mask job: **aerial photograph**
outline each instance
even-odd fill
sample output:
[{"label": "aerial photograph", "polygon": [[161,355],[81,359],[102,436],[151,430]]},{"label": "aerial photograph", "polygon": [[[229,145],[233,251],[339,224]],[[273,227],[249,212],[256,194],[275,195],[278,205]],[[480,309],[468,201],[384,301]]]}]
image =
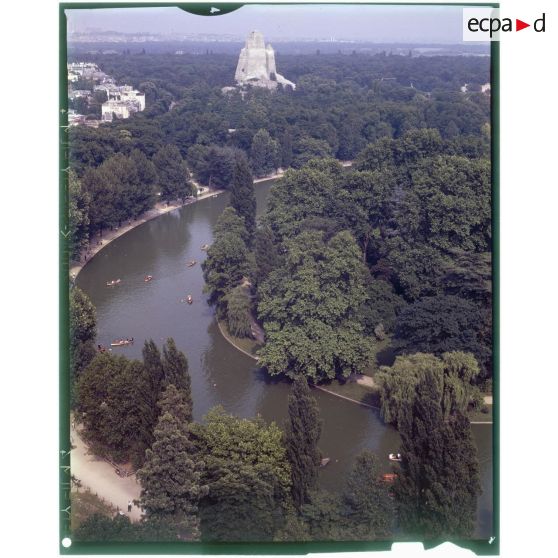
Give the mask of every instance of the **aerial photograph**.
[{"label": "aerial photograph", "polygon": [[451,541],[490,545],[498,530],[493,384],[497,377],[493,312],[494,226],[493,120],[495,52],[490,43],[462,41],[462,7],[449,5],[197,5],[177,7],[60,4],[60,100],[62,250],[61,433],[61,546],[76,551],[115,543],[191,545],[198,543],[281,543]]}]

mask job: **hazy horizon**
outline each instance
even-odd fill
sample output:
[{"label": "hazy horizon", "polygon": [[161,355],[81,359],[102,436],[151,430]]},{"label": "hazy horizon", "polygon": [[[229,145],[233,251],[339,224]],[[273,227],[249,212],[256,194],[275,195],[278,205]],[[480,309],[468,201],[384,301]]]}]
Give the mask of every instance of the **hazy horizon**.
[{"label": "hazy horizon", "polygon": [[263,33],[266,41],[278,40],[283,41],[302,39],[311,40],[327,39],[382,43],[462,43],[462,6],[368,5],[317,5],[246,5],[231,13],[212,17],[191,14],[176,7],[77,9],[66,9],[69,33],[99,32],[138,33],[149,33],[163,35],[176,35],[185,34],[196,35],[213,34],[230,36],[242,41],[250,31],[257,29]]}]

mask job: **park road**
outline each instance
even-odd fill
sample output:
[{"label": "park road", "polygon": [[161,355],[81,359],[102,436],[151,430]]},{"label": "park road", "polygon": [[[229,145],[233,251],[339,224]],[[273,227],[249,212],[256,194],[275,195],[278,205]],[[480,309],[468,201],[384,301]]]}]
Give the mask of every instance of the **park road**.
[{"label": "park road", "polygon": [[71,450],[71,474],[81,481],[83,486],[89,488],[92,493],[96,494],[110,504],[122,511],[133,521],[138,521],[141,517],[141,510],[136,505],[132,505],[132,511],[128,512],[128,502],[139,498],[141,487],[134,475],[124,478],[119,477],[112,466],[100,458],[90,453],[88,448],[80,435],[79,428],[77,425],[71,432],[72,445],[76,446]]}]

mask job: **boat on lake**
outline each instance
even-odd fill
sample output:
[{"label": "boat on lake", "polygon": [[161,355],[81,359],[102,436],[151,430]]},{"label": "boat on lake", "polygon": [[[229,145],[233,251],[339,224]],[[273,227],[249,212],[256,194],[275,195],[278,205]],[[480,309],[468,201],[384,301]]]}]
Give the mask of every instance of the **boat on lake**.
[{"label": "boat on lake", "polygon": [[387,473],[382,475],[382,480],[385,482],[389,482],[391,483],[395,481],[397,477],[397,474],[393,473]]},{"label": "boat on lake", "polygon": [[148,282],[152,280],[153,278],[154,277],[150,275],[146,275],[144,279],[144,282]]},{"label": "boat on lake", "polygon": [[134,340],[133,338],[124,338],[122,339],[118,339],[111,342],[111,347],[116,347],[125,346],[133,344]]},{"label": "boat on lake", "polygon": [[395,453],[390,453],[388,456],[390,461],[400,462],[402,461],[402,457],[400,453],[394,454]]},{"label": "boat on lake", "polygon": [[323,467],[327,466],[331,459],[332,458],[327,457],[322,459],[321,458],[320,467]]},{"label": "boat on lake", "polygon": [[194,266],[197,262],[196,260],[192,260],[187,262],[187,266],[190,267]]},{"label": "boat on lake", "polygon": [[120,278],[117,279],[109,281],[106,282],[106,286],[114,286],[120,284],[121,280]]},{"label": "boat on lake", "polygon": [[201,250],[203,251],[207,251],[209,248],[210,247],[209,244],[205,244],[201,246]]},{"label": "boat on lake", "polygon": [[193,299],[192,295],[188,295],[186,299],[186,300],[188,304],[192,304],[193,303]]}]

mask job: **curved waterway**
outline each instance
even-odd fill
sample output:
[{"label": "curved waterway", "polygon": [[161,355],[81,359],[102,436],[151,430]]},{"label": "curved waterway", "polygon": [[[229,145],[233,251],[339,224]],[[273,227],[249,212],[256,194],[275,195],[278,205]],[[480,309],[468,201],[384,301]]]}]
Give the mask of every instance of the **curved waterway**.
[{"label": "curved waterway", "polygon": [[[112,340],[121,337],[134,337],[135,345],[113,349],[115,353],[140,359],[144,340],[152,337],[160,347],[167,337],[173,337],[179,349],[186,353],[191,376],[195,419],[200,420],[212,406],[221,405],[229,412],[242,417],[251,417],[259,413],[265,419],[282,425],[287,415],[287,397],[290,386],[281,382],[271,382],[257,370],[255,361],[238,351],[221,336],[215,320],[213,309],[207,304],[203,289],[204,284],[200,264],[206,256],[201,246],[212,242],[212,228],[230,199],[226,193],[176,210],[143,224],[111,242],[86,265],[77,278],[77,285],[87,293],[97,309],[98,329],[98,343],[109,345]],[[386,472],[390,471],[387,455],[399,447],[398,432],[382,422],[377,412],[322,392],[313,391],[319,405],[324,427],[319,448],[332,460],[320,473],[320,484],[330,490],[340,490],[345,476],[359,452],[367,448],[377,453]],[[472,425],[479,452],[483,493],[479,500],[477,536],[489,538],[492,528],[492,427],[484,425]],[[264,211],[272,181],[256,184],[258,215]],[[106,281],[121,278],[119,286],[106,287]],[[193,296],[193,305],[181,302],[189,293]],[[145,284],[144,275],[153,275],[153,280]],[[196,260],[196,266],[187,267],[186,262]]]}]

